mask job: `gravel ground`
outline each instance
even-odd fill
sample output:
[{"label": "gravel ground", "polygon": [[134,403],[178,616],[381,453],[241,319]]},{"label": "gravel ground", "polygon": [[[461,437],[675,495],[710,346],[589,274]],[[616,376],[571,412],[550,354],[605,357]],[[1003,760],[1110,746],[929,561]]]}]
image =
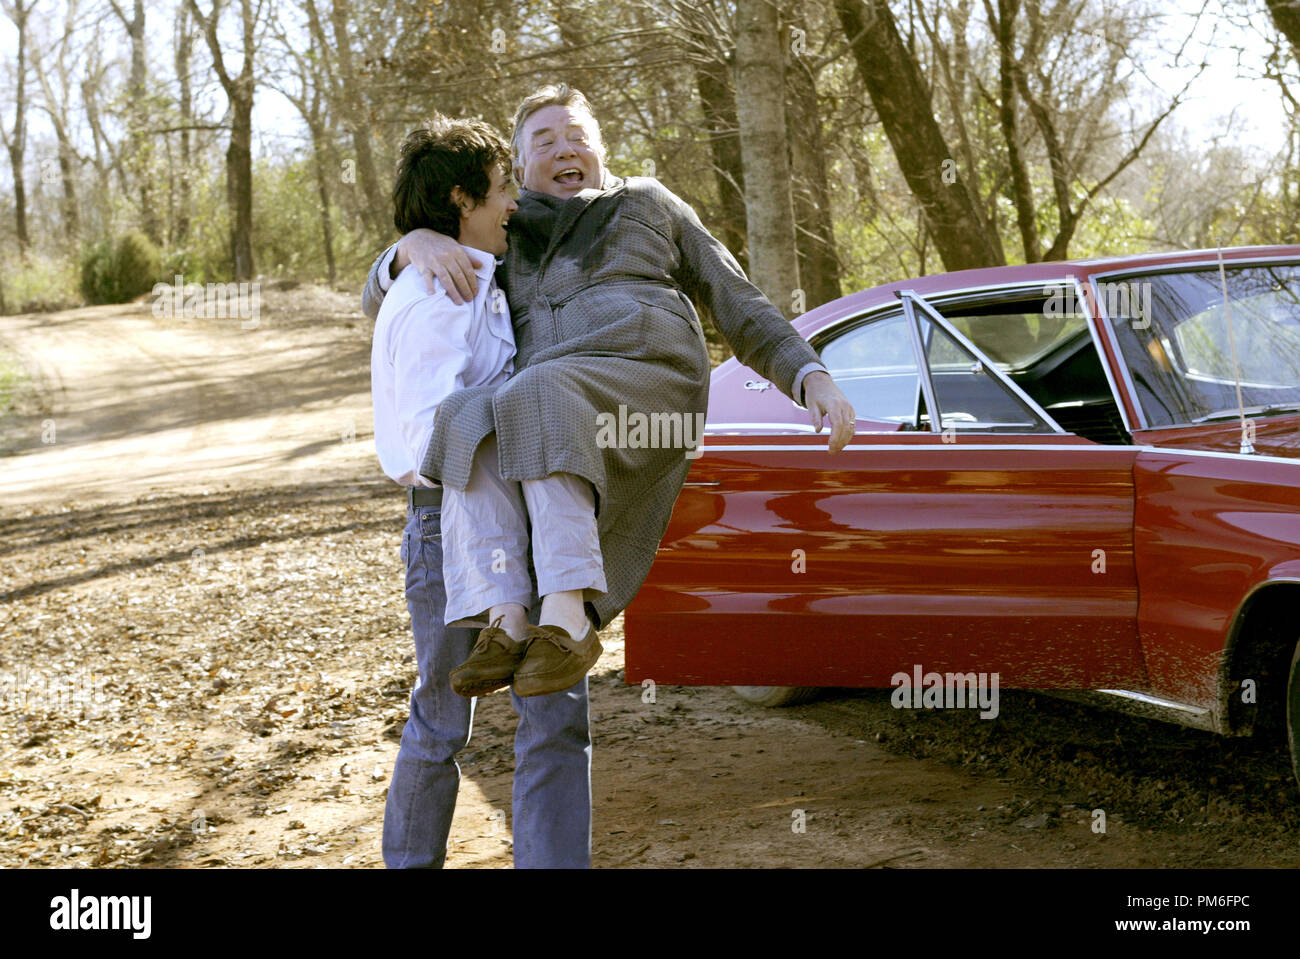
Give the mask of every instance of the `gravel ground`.
[{"label": "gravel ground", "polygon": [[[398,550],[404,504],[376,467],[369,431],[368,327],[349,296],[307,288],[267,292],[257,330],[226,321],[156,321],[145,306],[105,307],[39,317],[4,317],[0,341],[25,364],[31,391],[0,425],[8,446],[0,478],[0,866],[198,867],[378,866],[383,801],[415,673]],[[592,673],[594,864],[607,867],[1299,866],[1300,796],[1277,744],[1225,739],[1028,693],[1003,691],[999,719],[981,722],[972,711],[894,711],[886,691],[832,691],[805,707],[764,711],[724,689],[659,686],[652,698],[622,682],[622,620],[601,635],[607,652]],[[513,715],[507,695],[480,700],[447,861],[455,867],[509,867]],[[41,442],[42,424],[51,418],[59,438]]]}]

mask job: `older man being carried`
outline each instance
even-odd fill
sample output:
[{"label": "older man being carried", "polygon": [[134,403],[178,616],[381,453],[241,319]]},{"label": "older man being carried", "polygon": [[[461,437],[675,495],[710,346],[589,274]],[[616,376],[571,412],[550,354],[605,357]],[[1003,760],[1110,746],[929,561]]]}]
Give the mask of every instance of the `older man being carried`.
[{"label": "older man being carried", "polygon": [[[606,172],[600,130],[582,93],[563,85],[541,89],[521,103],[513,125],[514,176],[524,186],[509,228],[509,251],[496,277],[508,299],[517,348],[515,376],[503,385],[463,389],[443,401],[420,473],[473,500],[476,477],[523,483],[561,475],[577,491],[589,489],[596,534],[583,550],[542,560],[537,572],[541,608],[538,627],[530,629],[517,610],[490,608],[489,615],[501,615],[505,635],[498,644],[485,629],[475,655],[500,662],[515,643],[524,647],[513,681],[543,675],[557,682],[584,682],[600,630],[630,602],[647,575],[690,465],[684,446],[599,443],[603,418],[634,414],[675,416],[690,424],[708,408],[709,364],[703,333],[690,298],[705,303],[737,358],[806,407],[817,430],[830,418],[832,452],[845,447],[853,433],[854,411],[803,338],[746,278],[728,251],[703,228],[693,210],[651,177],[619,179]],[[469,297],[477,290],[473,265],[458,243],[429,231],[413,231],[376,261],[362,299],[372,317],[393,277],[409,264]],[[543,580],[576,569],[589,576],[601,570],[605,586],[542,590]],[[489,498],[497,482],[477,484]],[[496,469],[487,462],[495,436]],[[527,563],[515,550],[506,563]],[[479,568],[474,575],[487,581],[492,571]],[[474,554],[492,555],[486,542]]]}]

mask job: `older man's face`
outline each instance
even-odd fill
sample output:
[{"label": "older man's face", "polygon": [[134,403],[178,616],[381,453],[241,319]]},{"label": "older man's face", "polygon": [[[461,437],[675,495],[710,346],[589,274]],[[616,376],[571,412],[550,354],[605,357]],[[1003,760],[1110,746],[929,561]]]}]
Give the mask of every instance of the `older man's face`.
[{"label": "older man's face", "polygon": [[585,189],[600,189],[604,170],[599,129],[594,119],[583,110],[564,106],[548,106],[531,115],[525,123],[521,138],[523,155],[522,181],[524,188],[566,199]]}]

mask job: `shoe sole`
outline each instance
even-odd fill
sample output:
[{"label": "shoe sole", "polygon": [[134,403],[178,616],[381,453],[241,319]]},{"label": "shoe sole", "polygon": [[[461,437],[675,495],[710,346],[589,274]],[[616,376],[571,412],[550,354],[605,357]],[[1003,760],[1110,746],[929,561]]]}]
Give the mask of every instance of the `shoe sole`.
[{"label": "shoe sole", "polygon": [[524,698],[544,695],[567,690],[587,675],[603,653],[603,647],[598,638],[594,638],[592,650],[584,665],[579,669],[577,665],[563,673],[539,677],[528,676],[521,678],[516,676],[513,686],[516,694]]},{"label": "shoe sole", "polygon": [[513,680],[515,670],[520,663],[516,662],[506,673],[496,672],[484,672],[482,667],[475,669],[466,669],[462,666],[452,670],[449,676],[451,686],[454,692],[465,697],[481,696],[509,686]]},{"label": "shoe sole", "polygon": [[508,676],[503,679],[495,678],[483,678],[460,680],[453,678],[451,682],[452,690],[459,695],[468,698],[472,698],[486,695],[509,686],[512,680],[512,676]]}]

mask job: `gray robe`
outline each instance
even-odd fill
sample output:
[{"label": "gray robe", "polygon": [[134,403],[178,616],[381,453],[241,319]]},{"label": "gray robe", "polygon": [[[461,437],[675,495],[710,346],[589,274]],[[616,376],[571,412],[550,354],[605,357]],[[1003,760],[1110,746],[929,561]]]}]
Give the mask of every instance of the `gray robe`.
[{"label": "gray robe", "polygon": [[[487,434],[497,432],[502,477],[517,480],[541,478],[556,471],[583,476],[595,486],[600,541],[608,591],[591,604],[602,628],[629,604],[646,577],[691,463],[683,446],[602,447],[601,413],[633,423],[632,414],[678,414],[696,439],[695,414],[707,411],[710,366],[701,326],[688,294],[710,307],[719,330],[740,361],[790,396],[796,378],[820,362],[810,346],[747,279],[727,249],[706,231],[691,208],[652,178],[607,178],[605,190],[586,190],[567,200],[524,190],[510,225],[510,248],[497,277],[508,297],[517,348],[514,376],[502,386],[469,388],[453,394],[441,403],[421,473],[460,490],[466,486],[473,452]],[[381,299],[375,264],[362,299],[366,313],[375,316]]]}]

